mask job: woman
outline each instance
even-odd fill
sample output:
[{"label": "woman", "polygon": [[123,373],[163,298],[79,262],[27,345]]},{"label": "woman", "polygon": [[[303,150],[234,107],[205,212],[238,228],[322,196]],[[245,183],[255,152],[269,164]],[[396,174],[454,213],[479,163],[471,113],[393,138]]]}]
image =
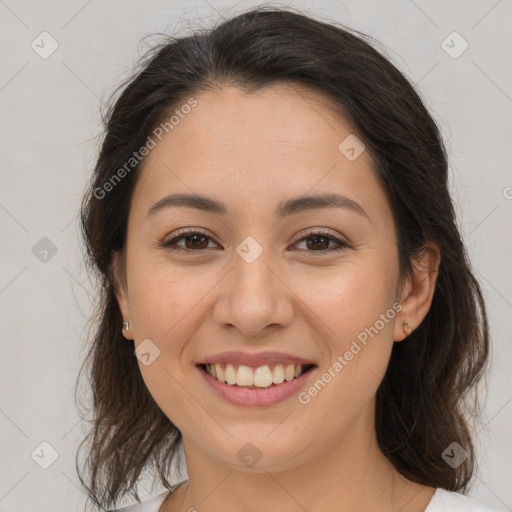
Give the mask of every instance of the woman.
[{"label": "woman", "polygon": [[[108,113],[102,147],[82,211],[83,231],[91,266],[98,271],[103,286],[96,334],[89,354],[95,418],[82,480],[93,504],[110,509],[128,504],[121,496],[135,495],[126,511],[335,510],[403,511],[490,510],[465,496],[474,472],[475,457],[464,399],[483,374],[488,356],[487,318],[480,288],[470,269],[447,186],[447,159],[438,129],[408,80],[360,34],[287,10],[260,7],[237,16],[208,31],[179,39],[170,38],[149,54]],[[135,484],[147,467],[157,474],[167,490],[140,505]],[[183,447],[188,479],[171,485],[166,478]]]}]

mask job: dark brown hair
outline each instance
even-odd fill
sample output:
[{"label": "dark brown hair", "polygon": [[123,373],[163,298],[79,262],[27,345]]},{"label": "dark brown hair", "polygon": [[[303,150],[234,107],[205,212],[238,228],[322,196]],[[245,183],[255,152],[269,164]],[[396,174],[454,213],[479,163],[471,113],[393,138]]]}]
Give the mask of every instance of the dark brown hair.
[{"label": "dark brown hair", "polygon": [[[88,362],[93,399],[93,427],[79,448],[88,440],[87,462],[76,465],[91,502],[100,507],[112,506],[121,495],[133,492],[143,469],[150,467],[168,489],[167,474],[180,446],[181,434],[155,403],[141,377],[133,346],[122,337],[122,320],[115,294],[112,266],[113,254],[124,250],[131,197],[137,180],[140,164],[103,194],[115,174],[145,142],[152,130],[187,98],[202,91],[233,85],[249,92],[278,82],[311,86],[337,105],[362,139],[374,159],[377,175],[389,200],[395,220],[401,277],[411,275],[413,261],[431,240],[440,248],[441,260],[432,306],[424,320],[405,342],[394,344],[388,370],[377,392],[376,429],[380,449],[402,475],[417,483],[447,490],[467,490],[474,471],[475,457],[469,419],[478,417],[479,407],[477,394],[469,393],[481,378],[488,356],[488,325],[481,289],[471,270],[458,228],[448,186],[447,157],[439,131],[413,86],[391,62],[372,46],[372,38],[334,22],[319,21],[294,10],[260,6],[236,16],[209,30],[199,30],[181,39],[168,36],[145,55],[131,78],[122,84],[104,119],[104,137],[92,179],[82,204],[81,218],[88,263],[101,282],[93,342],[84,364]],[[470,456],[458,468],[451,468],[440,455],[453,442],[459,443]]]}]

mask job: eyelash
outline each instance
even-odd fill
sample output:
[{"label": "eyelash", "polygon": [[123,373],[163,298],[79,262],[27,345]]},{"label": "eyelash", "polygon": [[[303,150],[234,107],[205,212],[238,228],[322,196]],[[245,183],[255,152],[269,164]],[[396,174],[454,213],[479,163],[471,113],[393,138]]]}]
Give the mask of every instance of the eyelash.
[{"label": "eyelash", "polygon": [[[188,230],[178,230],[179,235],[162,243],[162,247],[173,251],[186,252],[193,252],[201,254],[209,250],[208,248],[195,250],[176,246],[176,242],[187,237],[198,235],[209,239],[216,243],[214,239],[205,232],[200,229]],[[307,232],[302,232],[298,235],[302,237],[294,245],[306,239],[318,236],[323,236],[338,244],[338,247],[320,250],[309,250],[305,249],[305,252],[325,254],[345,249],[350,247],[349,244],[343,241],[329,233],[324,231],[309,231]]]}]

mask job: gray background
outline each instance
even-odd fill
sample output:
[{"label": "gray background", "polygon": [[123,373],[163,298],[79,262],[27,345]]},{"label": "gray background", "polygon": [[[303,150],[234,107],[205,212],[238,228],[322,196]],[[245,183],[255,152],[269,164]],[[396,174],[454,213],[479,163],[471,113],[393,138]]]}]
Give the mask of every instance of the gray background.
[{"label": "gray background", "polygon": [[[0,298],[1,319],[0,484],[0,511],[82,511],[84,500],[75,471],[75,452],[87,426],[80,421],[72,395],[78,368],[85,354],[87,335],[85,328],[94,291],[83,264],[76,215],[83,189],[98,148],[100,98],[104,99],[151,42],[138,43],[146,33],[186,31],[189,20],[200,19],[203,24],[259,4],[259,2],[181,1],[30,1],[0,0],[0,36],[3,52],[0,80],[1,157],[0,220],[1,233]],[[414,82],[442,129],[451,161],[451,185],[467,247],[487,300],[493,346],[493,362],[483,423],[476,427],[480,472],[470,495],[500,510],[512,510],[512,432],[511,333],[512,329],[511,240],[512,177],[510,171],[512,84],[510,57],[512,49],[512,4],[511,0],[445,1],[396,0],[387,2],[346,0],[290,3],[320,17],[333,18],[379,39],[391,59]],[[33,41],[43,47],[39,34],[46,30],[58,44],[58,49],[45,60],[30,46]],[[456,30],[470,46],[456,59],[445,52],[458,53],[464,43],[457,36],[445,39]],[[46,470],[39,465],[50,462],[52,449],[40,443],[47,441],[59,456]],[[50,39],[45,39],[45,52],[50,48]]]}]

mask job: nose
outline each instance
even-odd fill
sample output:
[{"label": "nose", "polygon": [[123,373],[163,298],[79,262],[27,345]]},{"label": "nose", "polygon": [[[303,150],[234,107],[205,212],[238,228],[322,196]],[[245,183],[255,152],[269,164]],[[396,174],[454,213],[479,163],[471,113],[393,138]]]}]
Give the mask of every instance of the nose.
[{"label": "nose", "polygon": [[265,250],[260,256],[250,263],[237,254],[234,255],[234,266],[222,282],[214,308],[213,318],[217,325],[238,329],[244,335],[254,337],[265,336],[269,331],[285,327],[290,324],[294,314],[293,301],[293,294],[284,282],[276,265],[266,256],[271,251]]}]

